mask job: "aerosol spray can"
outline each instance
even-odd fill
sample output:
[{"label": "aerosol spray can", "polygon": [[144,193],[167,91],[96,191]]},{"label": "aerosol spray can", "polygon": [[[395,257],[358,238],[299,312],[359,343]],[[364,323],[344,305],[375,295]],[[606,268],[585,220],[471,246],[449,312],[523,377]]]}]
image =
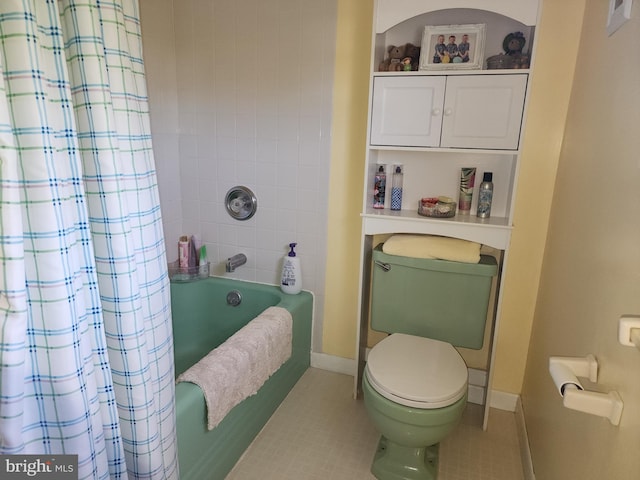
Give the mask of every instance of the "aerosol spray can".
[{"label": "aerosol spray can", "polygon": [[478,204],[477,211],[477,217],[482,218],[487,218],[490,216],[492,201],[493,193],[492,172],[485,172],[483,176],[483,181],[480,185],[479,190]]}]

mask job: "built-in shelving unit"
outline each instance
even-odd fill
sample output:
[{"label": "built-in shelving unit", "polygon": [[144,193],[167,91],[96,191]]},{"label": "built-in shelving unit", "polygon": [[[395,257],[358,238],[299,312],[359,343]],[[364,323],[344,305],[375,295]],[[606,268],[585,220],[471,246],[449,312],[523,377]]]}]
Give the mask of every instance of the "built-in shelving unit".
[{"label": "built-in shelving unit", "polygon": [[[357,395],[362,375],[368,332],[370,269],[374,234],[417,233],[447,236],[474,241],[502,251],[502,260],[506,261],[513,224],[514,202],[518,176],[522,130],[526,114],[528,79],[533,68],[496,70],[478,69],[454,69],[389,72],[377,71],[390,45],[401,45],[409,42],[420,46],[425,26],[446,25],[485,24],[484,58],[502,53],[503,41],[511,32],[522,32],[526,40],[524,51],[534,61],[534,40],[539,4],[538,0],[486,0],[479,9],[479,2],[471,0],[376,0],[371,58],[369,126],[362,215],[361,282],[356,389]],[[451,218],[428,218],[418,214],[418,203],[422,197],[447,196],[458,200],[460,170],[464,167],[476,167],[476,187],[470,213],[457,215]],[[388,183],[391,184],[391,165],[403,164],[404,174],[402,211],[391,211],[389,198],[384,209],[373,209],[374,177],[380,165],[387,165]],[[494,191],[491,218],[476,218],[477,189],[484,172],[493,172]],[[498,328],[501,285],[499,285],[493,327],[493,339]],[[491,351],[488,369],[489,389],[494,355]]]}]

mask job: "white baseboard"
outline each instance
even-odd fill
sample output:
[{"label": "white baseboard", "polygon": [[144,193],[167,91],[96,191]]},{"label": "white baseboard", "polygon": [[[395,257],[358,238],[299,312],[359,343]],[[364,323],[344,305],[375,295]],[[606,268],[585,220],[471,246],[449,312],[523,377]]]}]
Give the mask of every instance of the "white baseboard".
[{"label": "white baseboard", "polygon": [[521,459],[523,468],[524,480],[535,480],[535,476],[526,426],[526,423],[521,398],[518,397],[515,414],[517,431],[520,448]]},{"label": "white baseboard", "polygon": [[517,404],[519,400],[519,395],[495,390],[491,390],[490,407],[512,412],[516,411]]},{"label": "white baseboard", "polygon": [[317,368],[333,372],[354,376],[356,375],[356,360],[322,353],[311,352],[311,366]]}]

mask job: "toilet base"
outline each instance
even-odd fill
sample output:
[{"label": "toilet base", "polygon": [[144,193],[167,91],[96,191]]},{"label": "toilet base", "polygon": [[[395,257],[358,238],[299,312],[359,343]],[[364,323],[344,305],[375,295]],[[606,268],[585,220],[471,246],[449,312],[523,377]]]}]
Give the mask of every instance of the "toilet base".
[{"label": "toilet base", "polygon": [[371,471],[378,480],[436,480],[438,475],[438,456],[439,444],[426,447],[409,447],[400,445],[393,442],[382,436],[378,444],[378,447],[372,464]]}]

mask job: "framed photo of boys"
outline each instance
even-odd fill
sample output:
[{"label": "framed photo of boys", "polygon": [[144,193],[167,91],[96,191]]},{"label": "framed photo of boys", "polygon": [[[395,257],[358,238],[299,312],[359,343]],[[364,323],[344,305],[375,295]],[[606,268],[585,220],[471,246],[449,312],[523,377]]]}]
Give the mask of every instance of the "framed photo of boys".
[{"label": "framed photo of boys", "polygon": [[425,26],[422,39],[419,70],[478,69],[482,68],[484,53],[485,34],[486,24],[469,24],[467,25],[453,25]]}]

